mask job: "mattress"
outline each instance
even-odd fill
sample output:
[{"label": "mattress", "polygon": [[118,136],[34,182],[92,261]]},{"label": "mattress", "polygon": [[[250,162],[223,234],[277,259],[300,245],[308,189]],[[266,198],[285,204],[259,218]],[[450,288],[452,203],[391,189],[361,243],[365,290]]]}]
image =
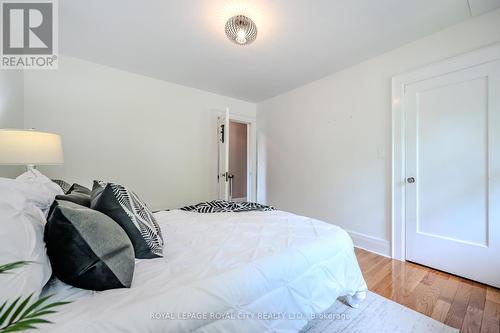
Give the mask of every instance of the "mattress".
[{"label": "mattress", "polygon": [[297,332],[312,318],[329,308],[339,296],[362,294],[367,288],[355,256],[351,237],[340,227],[317,220],[281,211],[203,214],[176,210],[155,213],[166,242],[163,258],[137,260],[132,288],[97,292],[74,288],[55,280],[45,289],[44,294],[55,294],[54,299],[73,301],[48,318],[55,324],[42,326],[42,332],[68,333],[127,332]]}]

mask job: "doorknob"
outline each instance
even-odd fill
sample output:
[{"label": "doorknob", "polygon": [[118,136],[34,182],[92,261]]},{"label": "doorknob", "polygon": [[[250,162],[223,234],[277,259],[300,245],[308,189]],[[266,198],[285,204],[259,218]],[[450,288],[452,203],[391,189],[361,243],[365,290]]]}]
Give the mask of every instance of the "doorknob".
[{"label": "doorknob", "polygon": [[234,176],[233,174],[229,174],[228,176],[229,182],[229,201],[232,201],[233,195],[233,180]]},{"label": "doorknob", "polygon": [[408,179],[407,177],[407,182],[410,183],[414,183],[415,182],[415,178],[413,177],[409,177]]}]

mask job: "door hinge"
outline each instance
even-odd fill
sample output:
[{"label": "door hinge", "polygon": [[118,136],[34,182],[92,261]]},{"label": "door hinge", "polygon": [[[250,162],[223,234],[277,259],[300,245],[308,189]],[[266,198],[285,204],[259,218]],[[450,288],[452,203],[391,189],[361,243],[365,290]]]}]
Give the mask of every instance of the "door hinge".
[{"label": "door hinge", "polygon": [[225,133],[225,126],[223,123],[221,126],[220,135],[221,133],[220,142],[223,143],[224,143],[225,139],[224,141]]}]

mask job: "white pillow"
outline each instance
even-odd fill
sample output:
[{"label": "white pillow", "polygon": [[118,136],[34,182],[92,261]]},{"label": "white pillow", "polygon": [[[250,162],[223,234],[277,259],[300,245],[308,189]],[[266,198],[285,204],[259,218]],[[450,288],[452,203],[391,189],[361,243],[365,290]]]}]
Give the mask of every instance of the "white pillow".
[{"label": "white pillow", "polygon": [[[17,188],[10,182],[1,181],[0,186],[0,265],[20,261],[32,261],[27,265],[11,271],[7,274],[0,274],[0,304],[7,300],[11,301],[20,296],[27,296],[33,293],[35,300],[38,296],[51,275],[51,268],[43,240],[45,217],[40,208],[35,206],[32,200],[33,196],[40,197],[44,196],[37,191],[33,191],[31,198],[26,197],[24,193],[25,188],[23,184]],[[11,186],[1,186],[7,183]]]},{"label": "white pillow", "polygon": [[21,193],[26,199],[37,207],[47,216],[49,210],[54,200],[56,195],[60,195],[64,194],[61,188],[47,177],[42,174],[36,169],[32,169],[15,178],[17,179],[0,178],[0,188],[4,188],[11,191]]}]

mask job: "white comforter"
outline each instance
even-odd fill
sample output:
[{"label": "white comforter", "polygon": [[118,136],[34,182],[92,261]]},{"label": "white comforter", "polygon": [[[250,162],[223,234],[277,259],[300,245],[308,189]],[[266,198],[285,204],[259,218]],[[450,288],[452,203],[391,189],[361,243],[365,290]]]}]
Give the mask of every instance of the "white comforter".
[{"label": "white comforter", "polygon": [[46,292],[55,294],[58,299],[68,298],[75,301],[61,308],[59,313],[50,318],[56,324],[43,326],[43,331],[60,333],[133,332],[296,332],[306,324],[311,315],[325,311],[339,296],[350,295],[367,289],[354,254],[352,241],[346,232],[339,227],[316,220],[280,211],[262,212],[202,214],[179,211],[156,212],[166,243],[163,258],[137,261],[133,283],[131,289],[119,289],[100,292],[92,292],[70,287],[59,281],[49,287]]}]

